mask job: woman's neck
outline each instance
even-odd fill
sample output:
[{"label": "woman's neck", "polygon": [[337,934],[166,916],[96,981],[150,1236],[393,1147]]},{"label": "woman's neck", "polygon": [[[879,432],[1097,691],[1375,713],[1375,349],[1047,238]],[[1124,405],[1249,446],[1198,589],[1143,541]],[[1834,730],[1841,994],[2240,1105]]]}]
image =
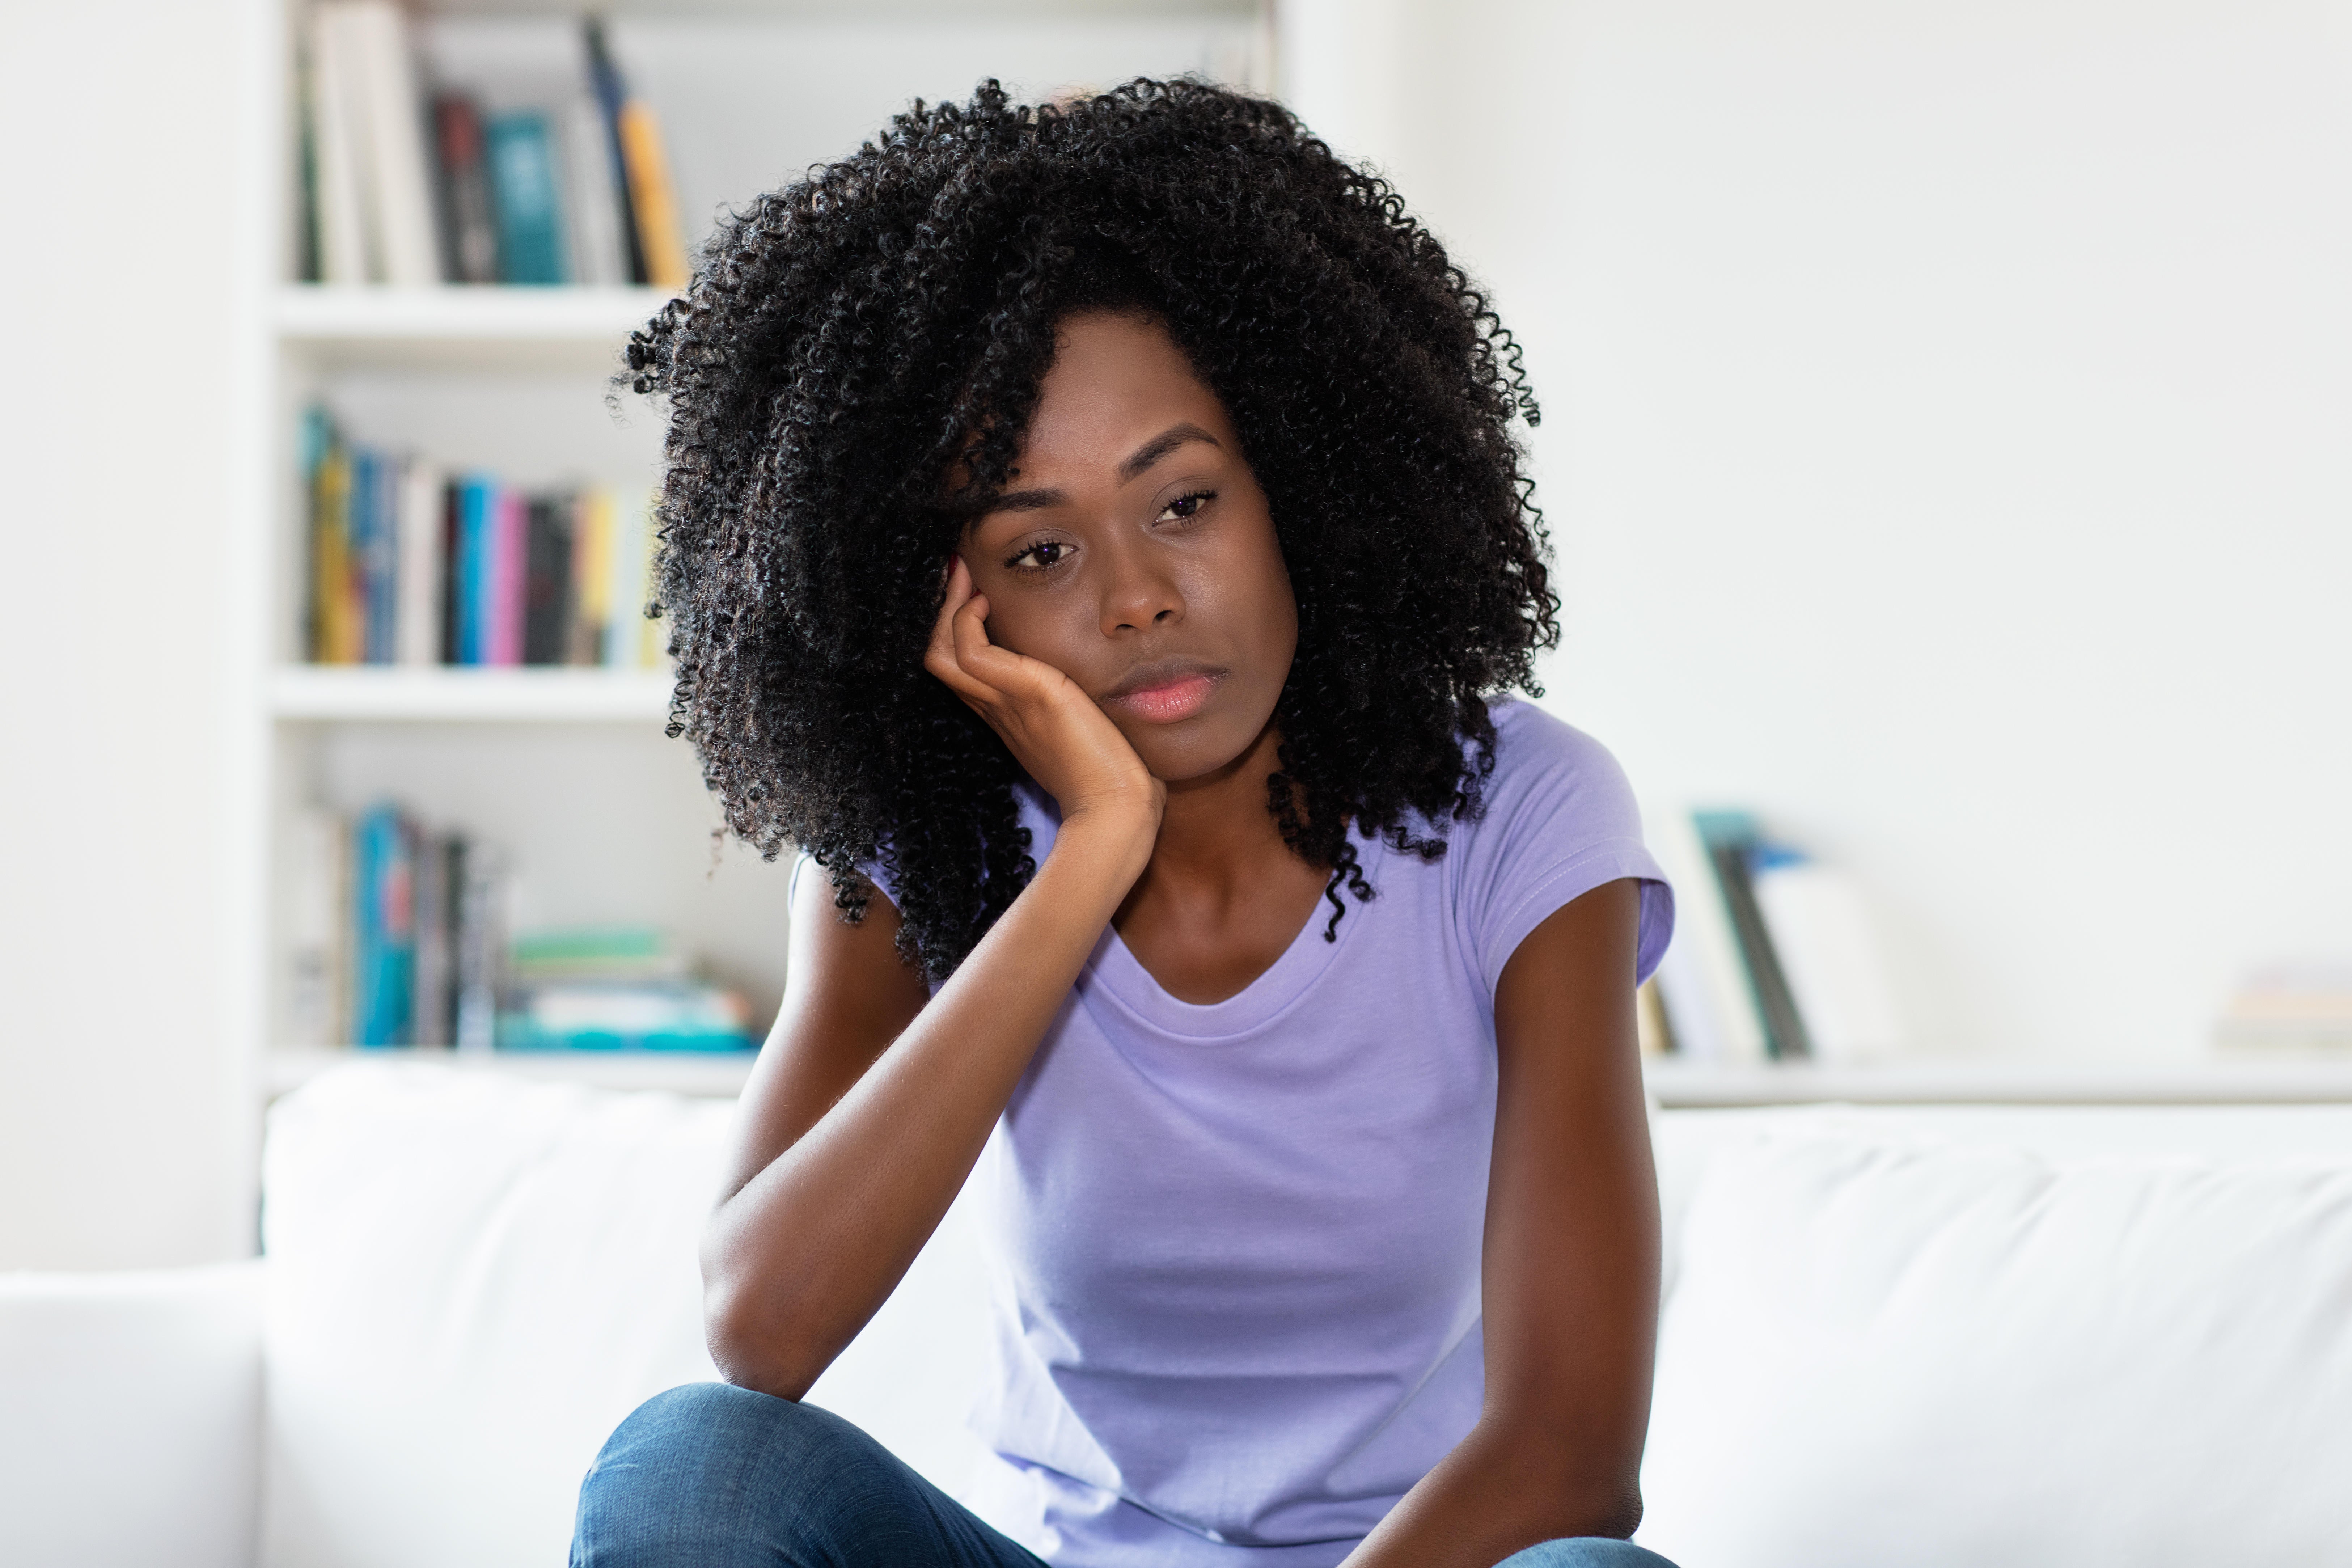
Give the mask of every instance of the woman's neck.
[{"label": "woman's neck", "polygon": [[1267,778],[1278,768],[1278,735],[1270,723],[1244,753],[1216,773],[1170,785],[1161,826],[1150,861],[1112,921],[1132,954],[1163,988],[1184,1001],[1208,1005],[1235,994],[1274,963],[1297,936],[1321,897],[1327,876],[1285,845],[1267,806]]}]

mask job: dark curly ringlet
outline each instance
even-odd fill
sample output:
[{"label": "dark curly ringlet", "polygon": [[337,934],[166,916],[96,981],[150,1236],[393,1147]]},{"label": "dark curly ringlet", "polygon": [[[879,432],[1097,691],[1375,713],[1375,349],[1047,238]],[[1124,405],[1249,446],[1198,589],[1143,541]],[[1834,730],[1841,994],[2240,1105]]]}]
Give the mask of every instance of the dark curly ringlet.
[{"label": "dark curly ringlet", "polygon": [[1430,859],[1444,853],[1443,822],[1475,816],[1494,756],[1486,695],[1532,683],[1531,655],[1559,641],[1541,521],[1509,420],[1538,418],[1514,342],[1485,300],[1381,178],[1342,161],[1279,105],[1196,80],[1139,81],[1066,104],[1017,105],[991,79],[966,104],[915,105],[874,142],[731,216],[713,237],[688,290],[632,339],[629,380],[669,405],[656,590],[678,668],[668,733],[691,736],[730,828],[770,858],[797,844],[831,872],[838,907],[858,920],[867,897],[860,859],[887,867],[903,921],[901,949],[936,980],[950,973],[1035,870],[1012,792],[1020,771],[998,738],[921,665],[961,529],[1004,485],[1066,313],[1106,307],[1156,318],[1226,408],[1269,503],[1299,608],[1298,649],[1276,713],[1282,740],[1268,805],[1286,843],[1329,875],[1330,937],[1345,910],[1340,888],[1371,898],[1348,826]]}]

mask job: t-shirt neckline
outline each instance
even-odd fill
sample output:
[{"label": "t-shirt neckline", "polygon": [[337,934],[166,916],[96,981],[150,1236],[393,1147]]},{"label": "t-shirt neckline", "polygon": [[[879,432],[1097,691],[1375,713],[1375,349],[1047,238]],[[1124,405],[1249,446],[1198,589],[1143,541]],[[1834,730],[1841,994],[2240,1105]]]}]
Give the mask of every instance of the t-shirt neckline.
[{"label": "t-shirt neckline", "polygon": [[[1342,883],[1339,892],[1346,908],[1334,942],[1323,939],[1332,913],[1328,898],[1319,898],[1299,931],[1276,961],[1235,994],[1216,1003],[1193,1005],[1167,992],[1129,949],[1114,926],[1108,926],[1087,964],[1087,974],[1100,991],[1137,1018],[1166,1033],[1203,1039],[1233,1037],[1265,1026],[1299,1000],[1334,963],[1378,904],[1358,900]],[[1367,879],[1378,886],[1377,873],[1387,846],[1376,837],[1370,840],[1355,838]]]}]

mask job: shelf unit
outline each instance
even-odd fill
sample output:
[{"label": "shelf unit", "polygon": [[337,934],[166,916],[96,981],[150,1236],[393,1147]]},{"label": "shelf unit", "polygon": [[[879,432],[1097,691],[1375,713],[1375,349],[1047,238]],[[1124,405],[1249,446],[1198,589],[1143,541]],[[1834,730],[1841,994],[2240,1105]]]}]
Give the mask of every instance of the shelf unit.
[{"label": "shelf unit", "polygon": [[[720,818],[688,746],[665,737],[670,681],[657,671],[319,667],[299,662],[303,505],[297,467],[300,411],[321,400],[355,438],[539,487],[587,481],[649,485],[658,459],[659,415],[614,385],[628,334],[659,310],[663,296],[646,288],[330,288],[297,282],[294,58],[306,0],[248,0],[245,15],[266,91],[244,108],[253,213],[240,314],[256,328],[233,377],[247,423],[231,599],[223,611],[245,697],[227,828],[236,878],[222,899],[235,973],[234,1032],[247,1050],[253,1104],[359,1053],[297,1047],[290,1037],[288,850],[294,818],[312,803],[348,810],[388,797],[506,847],[518,867],[516,924],[639,921],[661,924],[752,999],[756,1024],[782,991],[788,869],[713,838]],[[583,11],[603,13],[619,64],[661,117],[689,240],[719,213],[860,142],[909,98],[961,98],[982,75],[1033,92],[1190,69],[1270,83],[1271,19],[1261,0],[982,0],[975,5],[824,0],[425,0],[410,7],[426,79],[469,82],[467,71],[573,37]],[[583,1054],[491,1058],[483,1066],[601,1084],[733,1094],[748,1058]]]}]

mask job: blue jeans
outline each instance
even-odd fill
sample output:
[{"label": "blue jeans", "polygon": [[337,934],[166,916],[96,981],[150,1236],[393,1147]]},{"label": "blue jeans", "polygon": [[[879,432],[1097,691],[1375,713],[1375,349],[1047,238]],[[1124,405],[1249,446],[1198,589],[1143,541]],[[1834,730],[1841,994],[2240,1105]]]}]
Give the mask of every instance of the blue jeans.
[{"label": "blue jeans", "polygon": [[[825,1411],[720,1383],[675,1387],[646,1403],[616,1428],[583,1482],[571,1568],[1045,1568],[1040,1559],[996,1531],[923,1479],[856,1426]],[[1496,1568],[1672,1568],[1665,1559],[1620,1540],[1588,1538],[1549,1542],[1514,1554]]]}]

